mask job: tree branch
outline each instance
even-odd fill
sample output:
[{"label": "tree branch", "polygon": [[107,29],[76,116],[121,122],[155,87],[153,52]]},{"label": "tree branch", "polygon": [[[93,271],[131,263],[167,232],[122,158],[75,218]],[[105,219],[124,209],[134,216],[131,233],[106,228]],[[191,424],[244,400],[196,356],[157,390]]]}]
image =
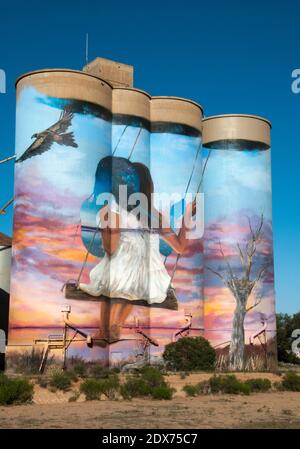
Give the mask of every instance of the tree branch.
[{"label": "tree branch", "polygon": [[253,305],[248,307],[247,309],[246,307],[246,313],[248,312],[259,305],[260,304],[262,300],[262,296],[261,296],[257,299],[256,299]]},{"label": "tree branch", "polygon": [[228,272],[231,279],[235,278],[234,277],[232,269],[229,263],[227,258],[224,253],[222,246],[221,241],[219,241],[219,246],[221,254],[227,266]]},{"label": "tree branch", "polygon": [[225,282],[225,280],[224,276],[223,276],[218,272],[207,266],[204,267],[220,278]]}]

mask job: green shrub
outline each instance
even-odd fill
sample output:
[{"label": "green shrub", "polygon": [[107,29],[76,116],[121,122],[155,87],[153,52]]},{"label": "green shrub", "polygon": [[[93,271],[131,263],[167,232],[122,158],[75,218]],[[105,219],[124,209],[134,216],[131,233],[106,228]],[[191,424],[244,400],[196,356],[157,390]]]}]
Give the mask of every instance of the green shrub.
[{"label": "green shrub", "polygon": [[211,390],[210,389],[209,381],[203,381],[193,385],[191,384],[189,384],[185,385],[182,389],[186,394],[188,396],[197,396],[201,394],[209,394],[207,393]]},{"label": "green shrub", "polygon": [[78,380],[78,376],[74,370],[73,369],[71,370],[64,371],[64,374],[70,379],[71,383],[73,382],[77,382]]},{"label": "green shrub", "polygon": [[135,397],[151,397],[155,399],[170,399],[173,395],[173,391],[165,380],[163,374],[159,369],[152,366],[146,366],[141,369],[139,373],[135,375],[128,376],[125,383],[121,386],[120,390],[121,394],[124,399],[131,399]]},{"label": "green shrub", "polygon": [[87,400],[96,400],[100,399],[103,393],[108,399],[115,399],[118,392],[120,388],[118,376],[115,374],[110,376],[106,379],[88,379],[83,382],[80,387],[80,391],[85,394]]},{"label": "green shrub", "polygon": [[72,381],[70,374],[63,372],[54,372],[51,377],[50,382],[50,386],[55,389],[58,389],[63,391],[67,391],[70,389],[71,385],[71,379]]},{"label": "green shrub", "polygon": [[33,397],[33,385],[26,379],[19,378],[15,379],[11,379],[1,373],[0,378],[0,405],[7,405],[24,403],[31,402]]},{"label": "green shrub", "polygon": [[87,367],[85,363],[83,362],[82,362],[75,365],[74,364],[73,370],[74,374],[79,377],[81,378],[85,378],[87,374]]},{"label": "green shrub", "polygon": [[163,358],[166,363],[168,369],[179,371],[208,370],[212,370],[214,368],[216,359],[216,352],[205,338],[201,337],[184,337],[175,342],[166,345],[163,355]]},{"label": "green shrub", "polygon": [[100,364],[95,364],[90,367],[89,374],[92,378],[98,379],[107,378],[109,375],[110,374],[108,369],[104,367]]},{"label": "green shrub", "polygon": [[173,396],[174,389],[170,387],[170,386],[166,384],[167,385],[162,385],[154,387],[151,392],[151,396],[155,399],[166,400],[171,400]]},{"label": "green shrub", "polygon": [[235,375],[228,375],[224,376],[214,376],[209,379],[209,383],[210,387],[212,393],[219,393],[219,392],[227,394],[238,394],[243,393],[241,394],[249,395],[251,391],[250,386],[243,382],[238,380]]},{"label": "green shrub", "polygon": [[112,374],[114,375],[110,375],[107,379],[99,380],[100,381],[98,382],[102,384],[102,393],[109,399],[115,399],[120,387],[118,375],[116,374]]},{"label": "green shrub", "polygon": [[100,399],[102,392],[102,385],[97,380],[93,379],[86,379],[80,386],[80,392],[84,394],[85,394],[86,400],[96,400]]},{"label": "green shrub", "polygon": [[188,396],[194,397],[198,395],[199,393],[199,391],[197,385],[186,384],[182,389],[186,394]]},{"label": "green shrub", "polygon": [[126,381],[121,387],[120,391],[123,398],[126,399],[131,399],[135,397],[143,397],[150,396],[151,392],[151,388],[147,382],[143,379],[141,377],[137,377],[133,376],[135,377],[128,377]]},{"label": "green shrub", "polygon": [[255,378],[253,379],[249,379],[244,382],[245,384],[249,386],[251,392],[265,392],[271,389],[272,385],[270,380],[265,378],[263,379],[259,378]]},{"label": "green shrub", "polygon": [[152,388],[159,386],[160,386],[165,383],[164,377],[162,373],[159,369],[152,366],[144,366],[140,371],[141,374],[144,381]]},{"label": "green shrub", "polygon": [[296,372],[289,372],[285,374],[281,383],[284,390],[295,391],[300,392],[300,376],[295,373]]}]

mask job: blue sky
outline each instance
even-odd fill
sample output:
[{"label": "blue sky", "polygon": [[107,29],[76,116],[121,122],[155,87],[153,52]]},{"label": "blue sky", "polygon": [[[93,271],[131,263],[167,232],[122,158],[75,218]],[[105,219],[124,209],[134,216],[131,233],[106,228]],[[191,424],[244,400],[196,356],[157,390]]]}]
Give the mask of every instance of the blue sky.
[{"label": "blue sky", "polygon": [[[89,59],[101,56],[135,65],[135,85],[154,95],[174,95],[192,98],[204,105],[206,115],[225,113],[247,113],[267,116],[273,123],[272,141],[273,217],[275,248],[275,275],[278,311],[295,312],[300,309],[300,303],[298,290],[300,240],[298,223],[300,216],[299,208],[300,128],[300,94],[296,95],[291,92],[291,71],[300,67],[299,36],[300,4],[296,1],[275,2],[254,0],[250,2],[230,1],[201,2],[196,0],[175,1],[119,1],[109,2],[90,0],[38,2],[30,0],[23,4],[15,1],[2,2],[0,8],[0,69],[5,70],[7,78],[7,94],[0,94],[0,152],[3,157],[14,153],[15,101],[14,82],[16,77],[27,71],[50,67],[64,67],[80,69],[85,62],[85,33],[89,32],[90,47]],[[13,190],[13,163],[0,167],[1,203],[11,197]],[[3,232],[10,233],[12,216],[10,212],[6,217],[1,217],[0,227]]]}]

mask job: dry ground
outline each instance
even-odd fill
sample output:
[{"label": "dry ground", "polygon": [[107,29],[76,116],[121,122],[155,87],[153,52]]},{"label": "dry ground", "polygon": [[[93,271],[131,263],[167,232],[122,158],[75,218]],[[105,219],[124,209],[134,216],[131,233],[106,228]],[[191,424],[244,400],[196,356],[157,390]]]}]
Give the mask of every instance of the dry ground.
[{"label": "dry ground", "polygon": [[[71,393],[53,393],[39,387],[35,391],[34,404],[8,407],[0,407],[0,428],[112,428],[116,429],[135,428],[157,429],[162,428],[181,429],[196,428],[300,428],[300,393],[286,392],[274,392],[254,394],[249,396],[233,395],[220,395],[200,396],[196,398],[186,398],[181,390],[182,386],[188,383],[195,383],[208,378],[210,374],[193,374],[183,379],[176,375],[169,376],[168,380],[177,391],[172,401],[133,400],[129,401],[100,401],[84,402],[82,396],[77,403],[67,403]],[[242,379],[253,377],[268,377],[272,382],[280,380],[278,376],[271,374],[256,373],[237,375]]]}]

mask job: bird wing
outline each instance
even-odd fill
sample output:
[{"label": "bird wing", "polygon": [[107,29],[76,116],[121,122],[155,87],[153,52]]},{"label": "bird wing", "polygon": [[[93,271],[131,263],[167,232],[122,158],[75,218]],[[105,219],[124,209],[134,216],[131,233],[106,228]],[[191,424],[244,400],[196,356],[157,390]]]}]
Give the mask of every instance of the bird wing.
[{"label": "bird wing", "polygon": [[49,150],[53,142],[53,141],[52,137],[46,134],[37,138],[16,161],[17,162],[21,162],[27,159],[37,155],[41,154],[46,151]]},{"label": "bird wing", "polygon": [[62,112],[58,121],[53,125],[49,127],[46,131],[47,132],[60,134],[65,133],[71,124],[72,118],[73,118],[73,114],[68,106]]}]

